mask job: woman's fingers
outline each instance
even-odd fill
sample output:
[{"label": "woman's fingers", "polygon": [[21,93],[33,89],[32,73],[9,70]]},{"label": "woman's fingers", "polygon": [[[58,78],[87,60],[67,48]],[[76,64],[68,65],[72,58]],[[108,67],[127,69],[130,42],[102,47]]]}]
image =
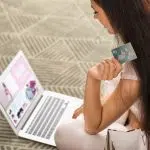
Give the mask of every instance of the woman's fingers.
[{"label": "woman's fingers", "polygon": [[106,60],[102,62],[102,64],[104,67],[104,69],[102,75],[102,79],[105,80],[111,80],[115,77],[113,76],[116,76],[116,66],[112,60],[106,59]]},{"label": "woman's fingers", "polygon": [[118,75],[121,71],[122,69],[122,65],[114,58],[112,58],[112,62],[114,63],[116,67],[114,75],[114,78],[118,76]]},{"label": "woman's fingers", "polygon": [[100,81],[103,77],[105,68],[104,63],[103,64],[102,62],[98,64],[97,67],[97,76]]},{"label": "woman's fingers", "polygon": [[116,59],[112,58],[113,59],[108,60],[110,59],[107,59],[98,64],[91,68],[90,69],[88,73],[94,78],[98,80],[111,80],[116,77],[117,77],[120,72],[121,72],[122,68],[122,66]]},{"label": "woman's fingers", "polygon": [[83,112],[83,107],[81,107],[75,110],[73,115],[72,118],[75,119]]},{"label": "woman's fingers", "polygon": [[109,65],[109,70],[107,78],[107,80],[112,80],[114,78],[114,74],[116,67],[116,66],[111,60],[107,59],[106,61]]},{"label": "woman's fingers", "polygon": [[102,76],[103,80],[108,80],[110,70],[110,66],[108,61],[104,60],[102,63],[104,66],[104,73],[103,71]]}]

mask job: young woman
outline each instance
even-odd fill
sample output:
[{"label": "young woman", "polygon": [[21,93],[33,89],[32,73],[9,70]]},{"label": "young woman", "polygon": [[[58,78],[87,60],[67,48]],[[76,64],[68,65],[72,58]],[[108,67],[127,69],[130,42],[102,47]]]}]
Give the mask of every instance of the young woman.
[{"label": "young woman", "polygon": [[[78,120],[73,121],[72,123],[60,126],[56,132],[55,139],[57,146],[60,150],[97,150],[101,148],[104,143],[104,140],[98,133],[106,128],[114,122],[128,110],[130,110],[129,120],[129,124],[134,128],[141,128],[149,138],[150,134],[150,68],[150,1],[148,0],[91,0],[91,6],[94,11],[94,18],[98,19],[108,31],[111,34],[117,34],[122,40],[125,43],[131,42],[132,45],[138,58],[135,60],[127,63],[123,66],[116,60],[113,58],[109,60],[108,59],[104,61],[89,69],[87,76],[87,80],[85,89],[85,93],[84,104],[80,108],[76,110],[73,116],[75,119],[79,114],[83,112],[84,118],[84,123]],[[111,80],[119,75],[117,74],[121,74],[120,80],[115,90],[108,96],[104,98],[107,101],[102,105],[101,101],[102,101],[100,85],[102,80]],[[92,143],[91,145],[88,143]]]}]

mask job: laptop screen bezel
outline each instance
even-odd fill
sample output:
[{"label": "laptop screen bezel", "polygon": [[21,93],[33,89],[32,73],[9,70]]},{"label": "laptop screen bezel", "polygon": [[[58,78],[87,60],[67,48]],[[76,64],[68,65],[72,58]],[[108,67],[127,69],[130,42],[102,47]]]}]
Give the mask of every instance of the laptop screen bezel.
[{"label": "laptop screen bezel", "polygon": [[10,72],[11,69],[16,62],[16,61],[22,57],[28,66],[28,67],[30,70],[33,76],[38,83],[39,92],[38,95],[37,95],[35,100],[33,101],[28,109],[21,120],[20,120],[19,124],[15,127],[13,123],[7,113],[3,106],[0,103],[0,109],[5,117],[12,128],[16,135],[18,135],[19,132],[23,127],[29,117],[32,113],[34,109],[38,103],[44,91],[44,90],[38,79],[33,70],[27,59],[22,51],[19,51],[12,61],[10,63],[6,69],[5,69],[0,78],[0,83],[2,83],[5,78]]}]

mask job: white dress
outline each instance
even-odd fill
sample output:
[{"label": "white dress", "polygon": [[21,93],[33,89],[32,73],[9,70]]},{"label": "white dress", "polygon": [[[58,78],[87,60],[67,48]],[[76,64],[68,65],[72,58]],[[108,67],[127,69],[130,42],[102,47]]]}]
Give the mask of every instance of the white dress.
[{"label": "white dress", "polygon": [[[124,79],[139,80],[141,79],[139,78],[131,63],[126,63],[123,70],[121,74],[121,78]],[[131,109],[131,110],[135,115],[137,118],[138,119],[140,120],[141,114],[140,116],[141,112],[140,114],[141,106],[140,101],[141,103],[140,99],[137,99],[137,100],[134,105],[132,105],[130,109]]]},{"label": "white dress", "polygon": [[[121,79],[137,80],[141,80],[140,79],[137,74],[132,65],[130,62],[128,62],[124,64],[123,69],[119,75],[117,77],[110,81],[104,81],[103,90],[103,96],[105,96],[112,93],[114,91],[120,80]],[[141,108],[140,99],[137,99],[137,100],[134,105],[131,106],[130,110],[134,113],[138,120],[139,119],[140,121],[140,112]],[[122,123],[120,124],[124,124],[124,123],[127,118],[128,112],[127,112],[122,116],[121,116],[120,120],[119,118],[117,122]]]}]

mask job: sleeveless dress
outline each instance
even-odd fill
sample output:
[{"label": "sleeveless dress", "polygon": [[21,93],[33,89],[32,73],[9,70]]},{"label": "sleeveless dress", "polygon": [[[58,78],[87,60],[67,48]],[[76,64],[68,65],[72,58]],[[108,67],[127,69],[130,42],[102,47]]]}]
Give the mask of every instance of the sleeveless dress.
[{"label": "sleeveless dress", "polygon": [[[103,86],[103,96],[105,96],[112,93],[114,91],[120,80],[121,79],[137,80],[141,80],[140,79],[137,74],[133,67],[131,62],[126,62],[123,66],[123,70],[121,72],[117,77],[110,81],[104,81]],[[141,103],[140,98],[134,103],[135,104],[131,106],[130,110],[134,113],[138,120],[139,118],[139,121],[141,116],[140,114],[141,106],[140,101]],[[124,124],[124,123],[127,118],[128,112],[128,110],[125,114],[120,117],[121,118],[116,121],[119,123]]]}]

